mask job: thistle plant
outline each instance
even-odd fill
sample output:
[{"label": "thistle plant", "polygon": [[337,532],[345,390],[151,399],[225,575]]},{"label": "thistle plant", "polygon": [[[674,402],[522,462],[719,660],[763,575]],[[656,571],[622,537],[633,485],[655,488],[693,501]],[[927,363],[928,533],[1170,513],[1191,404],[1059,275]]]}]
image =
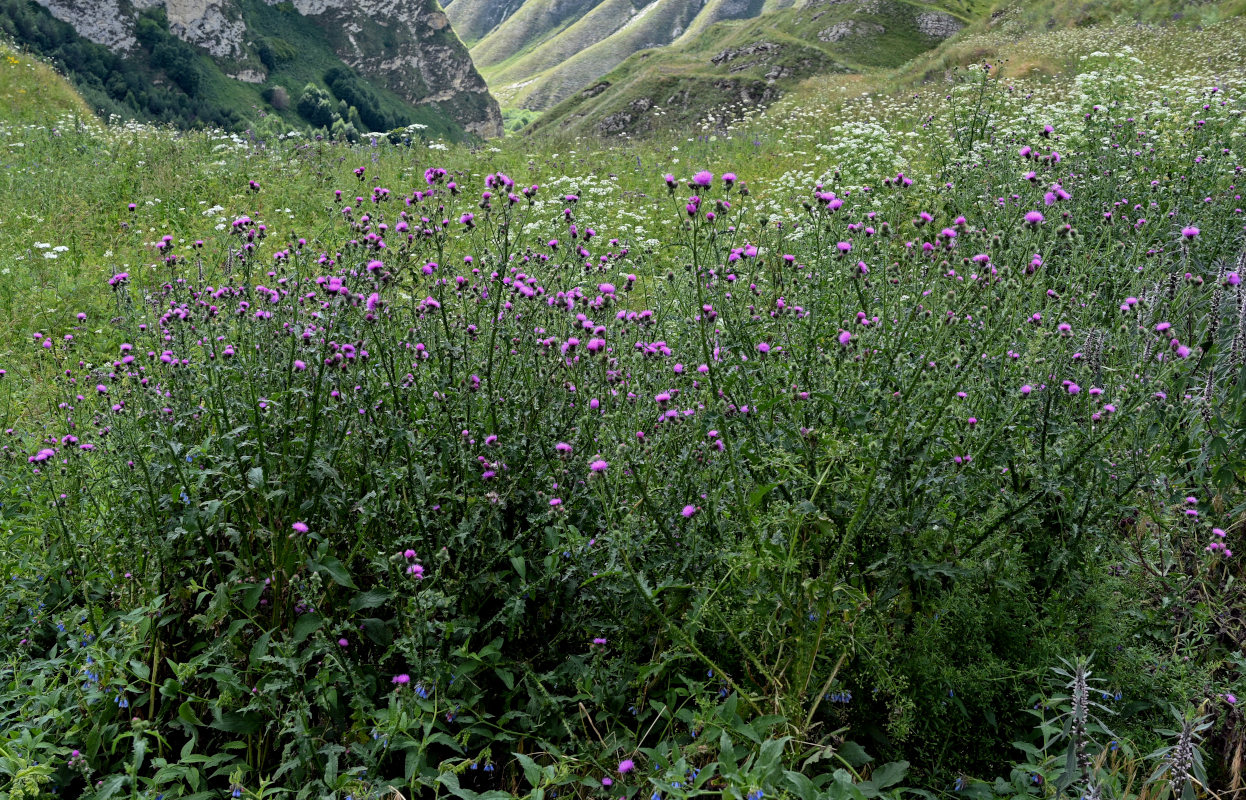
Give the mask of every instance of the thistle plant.
[{"label": "thistle plant", "polygon": [[[407,796],[512,796],[523,781],[637,796],[651,774],[661,790],[780,797],[781,764],[810,798],[832,792],[829,759],[861,767],[847,741],[868,731],[928,782],[992,769],[1018,731],[1014,714],[967,726],[1021,700],[1020,681],[1087,639],[1128,679],[1170,611],[1189,607],[1171,564],[1184,554],[1204,596],[1232,610],[1246,448],[1238,376],[1246,349],[1240,274],[1218,266],[1241,248],[1241,129],[1239,92],[1194,87],[1074,101],[1007,88],[987,70],[927,109],[931,122],[873,161],[860,132],[810,119],[774,133],[809,151],[776,176],[746,142],[686,143],[639,168],[629,154],[350,148],[323,142],[271,147],[146,133],[105,145],[80,132],[7,132],[0,198],[0,259],[20,256],[0,290],[19,326],[0,332],[0,382],[11,398],[0,476],[0,611],[0,731],[46,729],[59,796],[83,796],[86,780],[129,795],[142,779],[174,796],[298,789],[299,800],[395,785]],[[1057,697],[1016,789],[1118,794],[1089,658],[1062,664]],[[1174,672],[1217,671],[1233,616],[1185,614]],[[41,171],[71,163],[83,213],[60,214]],[[221,158],[205,181],[168,181]],[[1165,773],[1191,774],[1190,748]],[[1217,544],[1196,561],[1191,541]]]}]

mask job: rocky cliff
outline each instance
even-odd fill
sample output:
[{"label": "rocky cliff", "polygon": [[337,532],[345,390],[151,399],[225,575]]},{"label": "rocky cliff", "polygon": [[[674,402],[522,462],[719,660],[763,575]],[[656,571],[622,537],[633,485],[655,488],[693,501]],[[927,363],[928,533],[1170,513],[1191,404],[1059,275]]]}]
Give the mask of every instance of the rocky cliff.
[{"label": "rocky cliff", "polygon": [[72,25],[83,36],[120,53],[133,51],[139,44],[136,33],[140,12],[155,7],[164,8],[170,31],[179,38],[206,50],[229,76],[252,83],[264,83],[268,72],[260,52],[264,37],[253,35],[247,22],[259,3],[276,7],[318,27],[331,44],[338,58],[365,78],[386,88],[412,105],[435,108],[472,133],[487,137],[502,134],[502,120],[498,106],[436,0],[36,0],[56,17]]}]

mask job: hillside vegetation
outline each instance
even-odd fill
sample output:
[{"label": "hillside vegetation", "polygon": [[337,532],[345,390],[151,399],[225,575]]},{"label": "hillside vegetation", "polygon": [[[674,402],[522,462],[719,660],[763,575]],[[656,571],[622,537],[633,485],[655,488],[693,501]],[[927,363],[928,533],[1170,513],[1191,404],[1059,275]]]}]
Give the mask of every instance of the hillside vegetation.
[{"label": "hillside vegetation", "polygon": [[873,91],[903,91],[948,78],[954,70],[1004,56],[1025,61],[1011,66],[1010,73],[1076,71],[1073,52],[1059,52],[1025,62],[1026,40],[1060,29],[1133,25],[1190,28],[1238,18],[1246,9],[1240,0],[1199,3],[1104,0],[1077,3],[1052,1],[991,6],[966,2],[938,4],[889,0],[827,4],[817,2],[788,4],[771,0],[757,18],[711,25],[699,33],[687,32],[671,46],[640,52],[546,111],[528,132],[576,136],[650,136],[659,131],[693,127],[717,132],[789,94],[792,102]]},{"label": "hillside vegetation", "polygon": [[756,112],[812,76],[856,74],[894,68],[937,46],[965,25],[965,20],[924,3],[901,0],[872,0],[867,4],[811,4],[773,11],[753,19],[717,23],[668,47],[639,52],[609,74],[579,90],[545,115],[534,130],[548,129],[568,133],[647,135],[663,129],[687,127],[710,117],[729,118],[743,108]]},{"label": "hillside vegetation", "polygon": [[607,800],[1232,800],[1246,791],[1246,568],[1246,203],[1246,20],[1034,27],[1024,11],[1006,12],[891,70],[841,39],[816,50],[860,70],[806,76],[768,106],[755,103],[693,129],[671,124],[637,140],[569,129],[487,143],[306,140],[104,123],[83,114],[67,85],[20,52],[0,61],[0,96],[41,96],[47,104],[0,105],[0,796],[16,798]]},{"label": "hillside vegetation", "polygon": [[[663,54],[663,73],[685,73],[702,62],[704,54],[721,53],[741,38],[756,34],[782,37],[789,48],[803,51],[788,65],[777,59],[779,72],[766,77],[765,72],[718,81],[718,86],[696,85],[713,100],[736,95],[747,101],[755,97],[777,95],[776,81],[836,69],[852,69],[852,62],[842,63],[838,58],[855,52],[876,54],[862,62],[893,66],[943,40],[978,12],[969,4],[942,5],[901,0],[864,0],[849,3],[761,0],[658,0],[644,5],[630,0],[604,0],[598,3],[531,0],[518,5],[486,3],[481,0],[452,0],[446,12],[470,46],[472,57],[504,105],[544,111],[582,90],[591,92],[599,79],[636,52],[654,49]],[[752,20],[743,32],[738,28],[714,29],[715,24],[732,20]],[[920,31],[914,21],[923,14],[927,20]],[[480,20],[500,19],[486,30]],[[737,72],[726,66],[721,73],[733,75]],[[836,48],[822,46],[848,42]]]},{"label": "hillside vegetation", "polygon": [[[224,61],[172,34],[163,8],[157,6],[141,13],[136,26],[137,48],[133,53],[120,53],[88,40],[32,0],[0,0],[0,34],[32,53],[52,61],[71,80],[95,113],[106,118],[171,124],[181,128],[214,127],[236,132],[251,130],[268,137],[289,132],[322,129],[322,134],[348,138],[371,131],[383,131],[415,125],[429,137],[457,140],[466,136],[463,126],[439,108],[413,105],[380,83],[360,76],[340,59],[324,29],[286,4],[271,5],[261,0],[237,1],[264,77],[259,83],[232,77],[235,71],[255,71],[250,64]],[[324,93],[333,106],[325,115],[299,113],[298,101],[309,85]],[[465,93],[461,103],[478,102]],[[335,81],[328,79],[331,74],[344,76]]]},{"label": "hillside vegetation", "polygon": [[5,122],[9,124],[44,122],[66,116],[89,117],[91,112],[79,93],[46,63],[0,43],[0,98],[6,107]]}]

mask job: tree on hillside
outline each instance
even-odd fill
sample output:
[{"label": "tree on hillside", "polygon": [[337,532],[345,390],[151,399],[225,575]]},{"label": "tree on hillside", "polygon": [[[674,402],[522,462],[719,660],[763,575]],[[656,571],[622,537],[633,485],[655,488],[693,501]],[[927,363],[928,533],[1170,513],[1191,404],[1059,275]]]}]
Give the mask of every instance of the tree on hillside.
[{"label": "tree on hillside", "polygon": [[310,83],[305,87],[296,104],[296,109],[300,115],[312,125],[316,127],[328,127],[332,125],[335,117],[332,101],[328,94],[314,84]]}]

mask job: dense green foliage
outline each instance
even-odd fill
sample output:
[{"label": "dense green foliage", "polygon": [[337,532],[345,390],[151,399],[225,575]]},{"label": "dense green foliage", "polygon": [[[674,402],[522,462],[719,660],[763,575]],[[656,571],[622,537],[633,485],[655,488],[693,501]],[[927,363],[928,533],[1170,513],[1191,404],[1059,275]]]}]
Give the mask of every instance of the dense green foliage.
[{"label": "dense green foliage", "polygon": [[[0,787],[12,795],[250,797],[528,796],[797,798],[1207,796],[1240,787],[1246,659],[1242,558],[1246,429],[1242,79],[1208,79],[1203,62],[1246,64],[1239,23],[1201,32],[1091,31],[1041,38],[1042,47],[1087,55],[1077,74],[1043,82],[980,67],[918,95],[789,109],[744,132],[610,148],[507,142],[492,148],[285,141],[101,127],[78,120],[0,127],[0,314],[5,458],[0,464]],[[14,56],[0,70],[35,75]]]},{"label": "dense green foliage", "polygon": [[411,124],[409,119],[387,113],[381,106],[379,98],[369,87],[350,71],[340,67],[336,67],[325,73],[324,81],[337,98],[355,109],[367,130],[374,131],[386,131]]}]

